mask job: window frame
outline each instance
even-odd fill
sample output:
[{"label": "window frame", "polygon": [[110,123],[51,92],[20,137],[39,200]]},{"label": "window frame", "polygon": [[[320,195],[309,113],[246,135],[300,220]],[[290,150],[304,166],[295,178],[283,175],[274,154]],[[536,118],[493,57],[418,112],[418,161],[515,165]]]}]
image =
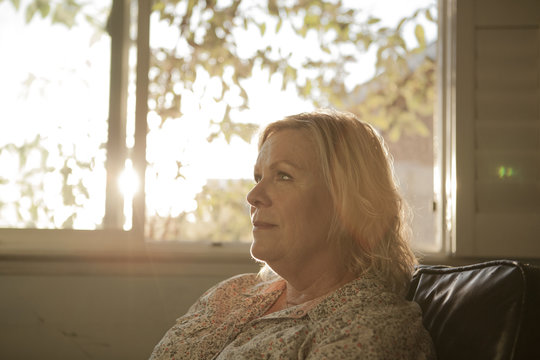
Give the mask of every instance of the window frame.
[{"label": "window frame", "polygon": [[[249,244],[227,244],[216,246],[204,241],[195,243],[178,241],[172,242],[160,242],[144,239],[145,199],[143,191],[138,191],[133,198],[132,230],[122,230],[123,218],[123,199],[117,188],[117,179],[129,155],[125,145],[125,132],[127,117],[127,89],[129,45],[131,41],[129,32],[132,3],[137,3],[137,46],[135,124],[135,142],[131,154],[134,169],[139,179],[139,187],[144,189],[144,177],[146,165],[146,152],[148,77],[150,54],[149,43],[151,0],[112,0],[112,8],[109,21],[111,40],[111,65],[109,105],[109,130],[107,146],[107,164],[106,208],[103,230],[40,229],[0,229],[0,258],[13,257],[48,257],[149,259],[158,260],[185,259],[200,261],[242,261],[253,263],[249,255]],[[455,249],[455,139],[455,81],[453,77],[455,70],[455,18],[456,0],[438,0],[439,21],[438,30],[438,80],[437,91],[439,100],[436,105],[435,118],[438,154],[435,181],[436,224],[435,233],[442,245],[439,252],[423,254],[422,262],[439,262],[449,258]]]},{"label": "window frame", "polygon": [[455,253],[456,244],[455,229],[455,223],[456,168],[456,140],[456,86],[455,79],[456,55],[456,22],[457,0],[438,0],[438,26],[437,69],[437,83],[436,87],[437,99],[434,116],[434,140],[435,160],[435,170],[439,172],[434,176],[434,181],[436,212],[435,236],[439,237],[441,244],[440,251],[429,256],[433,260],[445,259]]}]

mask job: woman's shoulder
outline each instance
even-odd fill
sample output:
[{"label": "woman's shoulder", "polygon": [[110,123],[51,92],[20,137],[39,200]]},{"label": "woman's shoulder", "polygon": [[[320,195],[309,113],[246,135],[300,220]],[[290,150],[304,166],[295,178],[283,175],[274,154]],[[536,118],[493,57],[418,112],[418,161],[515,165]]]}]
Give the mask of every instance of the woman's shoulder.
[{"label": "woman's shoulder", "polygon": [[335,343],[345,344],[349,342],[355,343],[348,344],[372,350],[376,353],[386,354],[391,348],[396,351],[394,355],[399,355],[397,349],[407,344],[402,350],[410,349],[417,346],[418,350],[426,354],[431,353],[429,335],[422,325],[422,316],[420,308],[416,303],[408,301],[402,296],[393,292],[383,284],[373,278],[355,280],[347,286],[335,292],[313,310],[316,327],[322,330],[317,331],[321,344],[329,345]]},{"label": "woman's shoulder", "polygon": [[403,296],[392,291],[375,277],[363,277],[355,280],[333,293],[309,312],[310,318],[322,326],[333,329],[339,332],[346,328],[352,331],[351,329],[376,331],[391,332],[398,336],[405,331],[410,331],[411,326],[417,326],[422,327],[422,313],[418,304],[406,300]]},{"label": "woman's shoulder", "polygon": [[387,319],[391,321],[398,321],[403,318],[408,321],[414,318],[416,319],[421,317],[421,312],[420,307],[416,303],[406,300],[404,296],[395,292],[376,276],[366,276],[355,280],[339,291],[335,293],[331,300],[335,303],[343,303],[348,304],[342,313],[359,314],[363,314],[360,318],[369,319],[370,317]]}]

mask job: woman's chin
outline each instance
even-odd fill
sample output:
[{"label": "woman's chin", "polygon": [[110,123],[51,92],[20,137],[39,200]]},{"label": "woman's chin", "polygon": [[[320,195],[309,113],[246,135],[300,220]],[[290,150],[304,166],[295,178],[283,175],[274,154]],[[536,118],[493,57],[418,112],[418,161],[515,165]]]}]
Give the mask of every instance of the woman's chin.
[{"label": "woman's chin", "polygon": [[258,261],[264,262],[264,261],[261,257],[260,250],[259,252],[259,247],[257,246],[255,241],[253,241],[250,248],[250,253],[252,258]]},{"label": "woman's chin", "polygon": [[268,246],[264,244],[261,244],[254,240],[251,245],[250,251],[252,258],[253,258],[258,261],[265,262],[271,261],[272,258],[275,253],[275,249],[272,248],[272,246]]}]

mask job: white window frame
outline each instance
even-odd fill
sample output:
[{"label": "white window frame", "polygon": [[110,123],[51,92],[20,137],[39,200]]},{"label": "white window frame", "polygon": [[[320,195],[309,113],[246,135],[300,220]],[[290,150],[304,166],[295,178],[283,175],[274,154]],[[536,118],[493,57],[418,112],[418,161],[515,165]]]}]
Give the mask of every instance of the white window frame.
[{"label": "white window frame", "polygon": [[434,181],[436,212],[435,236],[439,239],[441,247],[439,252],[427,255],[425,259],[436,263],[448,259],[455,252],[456,242],[455,230],[456,218],[455,208],[456,180],[456,145],[455,141],[456,121],[456,85],[455,81],[456,59],[456,10],[457,0],[438,0],[438,26],[436,91],[437,95],[437,102],[435,106],[434,121],[434,146],[435,158]]},{"label": "white window frame", "polygon": [[[109,258],[167,260],[185,259],[191,261],[231,261],[254,264],[249,255],[249,244],[225,244],[221,246],[214,246],[208,242],[161,242],[144,241],[145,200],[143,191],[138,191],[133,200],[133,228],[128,231],[121,230],[123,219],[123,200],[117,190],[116,180],[123,167],[126,156],[125,143],[125,131],[127,92],[127,46],[129,39],[130,0],[112,0],[116,10],[112,15],[115,27],[112,33],[110,116],[107,171],[107,204],[103,230],[0,229],[0,258],[34,257]],[[436,197],[436,234],[442,243],[441,252],[426,254],[422,258],[423,262],[447,262],[455,251],[456,246],[455,219],[456,169],[455,154],[455,125],[456,115],[455,60],[456,0],[438,0],[439,24],[437,89],[439,102],[436,106],[435,119],[435,129],[437,160],[435,181]],[[136,125],[133,165],[140,180],[140,188],[144,188],[145,157],[147,122],[147,108],[149,56],[149,36],[151,0],[138,0],[137,43],[137,75],[135,121]]]}]

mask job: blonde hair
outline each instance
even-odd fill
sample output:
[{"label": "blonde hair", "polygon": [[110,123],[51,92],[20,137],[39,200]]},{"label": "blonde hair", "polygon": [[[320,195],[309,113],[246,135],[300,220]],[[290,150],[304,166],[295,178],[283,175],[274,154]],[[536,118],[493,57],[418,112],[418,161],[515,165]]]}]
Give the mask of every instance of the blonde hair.
[{"label": "blonde hair", "polygon": [[[417,261],[408,243],[410,232],[407,213],[408,208],[399,193],[393,170],[392,159],[382,138],[372,126],[358,119],[354,114],[332,110],[321,110],[289,116],[270,124],[263,130],[259,140],[259,149],[271,135],[285,129],[297,129],[307,131],[315,142],[319,156],[324,180],[332,196],[335,210],[327,240],[338,248],[348,270],[358,275],[369,272],[377,274],[396,292],[402,294],[406,291],[412,272]],[[262,275],[269,270],[267,266],[261,271]]]}]

